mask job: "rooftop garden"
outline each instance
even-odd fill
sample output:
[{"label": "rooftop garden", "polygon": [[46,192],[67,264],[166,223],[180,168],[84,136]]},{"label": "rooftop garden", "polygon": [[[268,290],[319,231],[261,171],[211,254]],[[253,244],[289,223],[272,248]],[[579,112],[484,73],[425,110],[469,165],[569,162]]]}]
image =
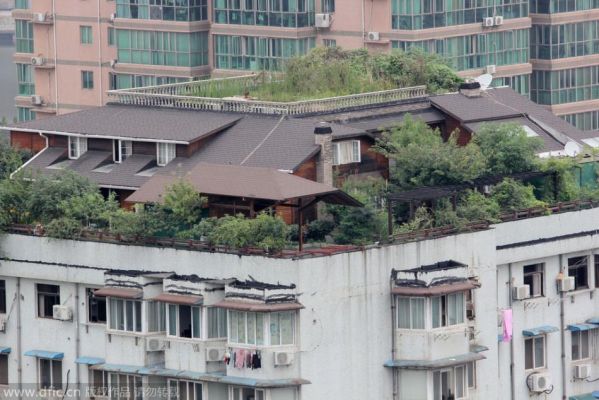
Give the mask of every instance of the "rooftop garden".
[{"label": "rooftop garden", "polygon": [[[307,223],[303,232],[307,248],[333,244],[364,245],[392,240],[399,235],[450,226],[455,230],[466,229],[473,223],[499,223],[504,213],[533,208],[541,215],[551,213],[550,204],[581,199],[599,200],[597,185],[595,155],[589,148],[585,158],[557,158],[541,159],[536,156],[541,144],[539,138],[529,138],[520,126],[509,124],[489,124],[479,131],[469,144],[459,147],[454,136],[444,142],[438,131],[431,129],[423,121],[406,118],[401,124],[385,132],[376,144],[376,150],[393,161],[389,179],[350,177],[344,180],[343,189],[363,203],[365,207],[326,206],[324,218]],[[254,219],[231,215],[219,219],[206,217],[206,199],[185,181],[178,181],[169,187],[162,203],[146,206],[135,212],[121,208],[112,194],[105,198],[97,186],[84,178],[69,172],[63,172],[51,178],[46,176],[27,176],[20,172],[8,177],[28,157],[28,153],[12,149],[6,142],[0,142],[0,229],[10,229],[16,225],[34,226],[35,233],[57,238],[87,238],[92,233],[97,236],[112,235],[121,240],[134,242],[141,238],[169,238],[202,242],[208,248],[216,246],[232,250],[253,248],[273,254],[285,249],[297,248],[299,227],[285,224],[272,210],[263,212]],[[388,234],[387,195],[418,188],[462,184],[486,177],[507,176],[488,187],[468,188],[457,192],[454,199],[446,198],[418,202],[411,207],[404,203],[393,203],[392,227],[393,235]],[[530,182],[522,182],[509,177],[514,174],[542,170],[553,174],[548,177],[539,177]],[[581,184],[580,173],[583,166],[591,169],[591,178],[586,186]]]},{"label": "rooftop garden", "polygon": [[396,51],[390,53],[370,54],[364,49],[354,50],[346,50],[335,48],[317,47],[304,56],[293,58],[287,61],[282,73],[262,73],[257,80],[218,80],[204,83],[185,94],[200,97],[241,97],[266,101],[285,102],[318,99],[401,88],[426,85],[429,93],[452,91],[456,89],[461,80],[449,66],[437,55],[427,54],[417,49],[406,52]]}]

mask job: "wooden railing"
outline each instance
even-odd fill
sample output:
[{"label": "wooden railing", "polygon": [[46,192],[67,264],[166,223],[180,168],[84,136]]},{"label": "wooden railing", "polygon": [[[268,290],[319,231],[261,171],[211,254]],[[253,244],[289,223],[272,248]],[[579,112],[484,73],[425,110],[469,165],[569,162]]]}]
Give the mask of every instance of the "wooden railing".
[{"label": "wooden railing", "polygon": [[124,89],[108,91],[109,100],[116,103],[131,105],[174,108],[207,111],[213,111],[281,115],[305,115],[337,111],[348,110],[371,105],[380,105],[410,99],[424,98],[427,94],[425,86],[410,87],[320,99],[288,102],[279,102],[227,97],[222,98],[209,96],[210,93],[217,93],[229,90],[232,84],[239,85],[238,93],[242,95],[245,88],[255,87],[261,83],[260,75],[249,75],[240,77],[211,80],[189,82],[132,89]]}]

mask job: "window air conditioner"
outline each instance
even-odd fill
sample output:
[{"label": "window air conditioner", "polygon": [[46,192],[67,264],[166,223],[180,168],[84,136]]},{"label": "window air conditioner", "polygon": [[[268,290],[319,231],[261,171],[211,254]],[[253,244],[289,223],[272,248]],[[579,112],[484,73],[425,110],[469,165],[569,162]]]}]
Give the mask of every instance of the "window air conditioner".
[{"label": "window air conditioner", "polygon": [[69,306],[58,305],[54,305],[53,308],[53,319],[63,321],[71,321],[73,317],[72,311]]},{"label": "window air conditioner", "polygon": [[146,338],[145,345],[145,350],[148,352],[152,352],[163,351],[169,348],[170,348],[170,342],[161,339],[155,338]]},{"label": "window air conditioner", "polygon": [[487,17],[483,19],[483,26],[486,27],[490,27],[494,26],[494,18],[492,17]]},{"label": "window air conditioner", "polygon": [[494,19],[494,25],[499,26],[503,24],[503,16],[495,16]]},{"label": "window air conditioner", "polygon": [[512,297],[515,300],[521,300],[526,299],[530,297],[530,286],[528,285],[522,285],[520,286],[514,286],[512,290],[513,290]]},{"label": "window air conditioner", "polygon": [[380,33],[378,32],[368,32],[367,37],[369,41],[379,41],[380,39]]},{"label": "window air conditioner", "polygon": [[42,57],[32,57],[31,60],[31,64],[34,66],[41,66],[45,64],[45,59]]},{"label": "window air conditioner", "polygon": [[223,360],[224,358],[224,350],[220,348],[207,348],[206,351],[206,362],[218,362]]},{"label": "window air conditioner", "polygon": [[331,24],[331,14],[325,13],[317,13],[319,14],[315,14],[315,27],[318,28],[329,28]]},{"label": "window air conditioner", "polygon": [[32,95],[31,97],[31,101],[32,105],[39,106],[43,105],[43,100],[42,96],[36,95]]},{"label": "window air conditioner", "polygon": [[591,365],[589,364],[583,364],[579,365],[575,365],[574,368],[574,378],[577,379],[586,379],[590,377],[591,373]]},{"label": "window air conditioner", "polygon": [[575,282],[574,277],[571,277],[567,276],[569,277],[564,277],[560,279],[558,279],[558,291],[562,292],[566,292],[571,291],[575,289]]},{"label": "window air conditioner", "polygon": [[527,377],[527,383],[530,391],[539,393],[544,392],[550,389],[551,385],[550,378],[548,374],[538,373],[533,373]]},{"label": "window air conditioner", "polygon": [[274,365],[277,366],[287,366],[292,364],[294,358],[294,354],[290,352],[275,352],[274,355]]},{"label": "window air conditioner", "polygon": [[33,20],[36,22],[42,22],[42,23],[46,21],[46,14],[44,13],[35,13],[33,16]]}]

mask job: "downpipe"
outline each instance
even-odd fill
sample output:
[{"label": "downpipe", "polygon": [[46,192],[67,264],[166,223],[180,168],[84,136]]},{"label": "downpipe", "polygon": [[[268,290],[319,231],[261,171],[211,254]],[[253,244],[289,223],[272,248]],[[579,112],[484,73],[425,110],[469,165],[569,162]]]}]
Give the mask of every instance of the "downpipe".
[{"label": "downpipe", "polygon": [[[395,336],[396,314],[396,308],[393,294],[392,290],[393,284],[393,273],[392,273],[389,285],[390,287],[390,299],[391,321],[391,359],[394,360],[396,359],[396,345]],[[399,400],[398,389],[399,381],[396,370],[392,368],[392,382],[393,386],[392,391],[392,396],[393,400]]]},{"label": "downpipe", "polygon": [[[515,367],[514,360],[515,356],[514,351],[514,341],[513,336],[511,341],[510,339],[510,383],[511,381],[510,390],[511,400],[515,400]],[[513,300],[512,296],[513,290],[513,282],[512,263],[509,263],[508,266],[509,282],[508,303],[511,310],[512,308],[512,319],[513,317]],[[512,323],[512,330],[513,328],[513,321]]]},{"label": "downpipe", "polygon": [[[565,342],[565,305],[564,301],[565,299],[563,291],[560,291],[560,334],[561,358],[562,392],[562,399],[565,400],[567,399],[567,391],[566,387],[567,383],[566,374],[566,365]],[[560,274],[563,274],[564,265],[563,262],[563,254],[560,254],[559,259],[560,270]]]}]

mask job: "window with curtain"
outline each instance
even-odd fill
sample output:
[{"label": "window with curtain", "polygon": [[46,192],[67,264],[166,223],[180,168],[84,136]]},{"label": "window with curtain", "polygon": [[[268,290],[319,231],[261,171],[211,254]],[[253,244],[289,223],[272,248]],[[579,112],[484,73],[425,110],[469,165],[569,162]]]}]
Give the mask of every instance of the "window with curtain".
[{"label": "window with curtain", "polygon": [[153,301],[147,301],[147,314],[148,332],[166,332],[166,315],[165,304],[161,302]]},{"label": "window with curtain", "polygon": [[265,314],[261,313],[236,311],[231,310],[229,313],[229,325],[228,338],[231,343],[255,345],[265,345]]},{"label": "window with curtain", "polygon": [[590,331],[571,331],[571,357],[573,361],[577,360],[581,360],[590,358]]},{"label": "window with curtain", "polygon": [[361,161],[360,140],[351,140],[347,141],[337,142],[333,143],[333,165],[339,165],[343,164],[356,163]]},{"label": "window with curtain", "polygon": [[110,321],[109,328],[113,330],[132,332],[142,332],[142,305],[141,301],[116,298],[109,298],[109,319]]},{"label": "window with curtain", "polygon": [[295,318],[295,312],[291,311],[285,312],[270,313],[270,345],[289,345],[294,344]]},{"label": "window with curtain", "polygon": [[422,297],[397,297],[397,328],[402,329],[425,329],[425,311],[426,299]]},{"label": "window with curtain", "polygon": [[33,31],[33,26],[31,21],[23,20],[15,20],[15,29],[16,51],[18,53],[33,53],[34,46]]},{"label": "window with curtain", "polygon": [[173,160],[176,156],[176,145],[172,143],[164,143],[160,142],[162,143],[157,143],[157,166],[165,166]]},{"label": "window with curtain", "polygon": [[434,297],[431,299],[432,323],[432,327],[435,328],[460,324],[464,322],[465,306],[464,295],[463,291],[458,293],[454,293],[442,296]]},{"label": "window with curtain", "polygon": [[528,370],[537,369],[546,367],[545,358],[545,336],[538,336],[525,339],[525,369]]},{"label": "window with curtain", "polygon": [[22,95],[26,96],[35,94],[35,88],[33,76],[33,66],[29,64],[23,64],[17,63],[17,75],[18,91],[18,95]]},{"label": "window with curtain", "polygon": [[227,338],[227,310],[222,308],[211,307],[207,308],[208,318],[207,324],[208,332],[208,338]]},{"label": "window with curtain", "polygon": [[200,307],[196,306],[169,304],[168,307],[168,318],[169,324],[168,335],[171,336],[185,338],[201,338],[201,323],[202,315]]}]

